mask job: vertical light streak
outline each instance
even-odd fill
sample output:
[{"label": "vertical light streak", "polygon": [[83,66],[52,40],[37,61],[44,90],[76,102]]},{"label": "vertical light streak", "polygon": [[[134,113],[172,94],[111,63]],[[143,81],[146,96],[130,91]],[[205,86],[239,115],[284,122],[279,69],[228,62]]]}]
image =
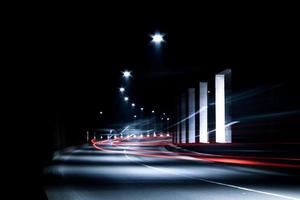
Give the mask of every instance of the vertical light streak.
[{"label": "vertical light streak", "polygon": [[195,88],[189,88],[188,91],[188,112],[189,116],[192,116],[188,118],[189,128],[188,126],[189,131],[188,134],[189,138],[188,142],[191,143],[195,143],[195,131],[196,127],[195,120],[195,114],[194,116],[195,110]]},{"label": "vertical light streak", "polygon": [[200,138],[200,142],[202,143],[206,143],[210,142],[208,140],[208,110],[207,112],[208,106],[208,87],[207,82],[200,82],[199,89],[199,97],[200,95],[199,102],[199,111],[200,109],[199,116],[199,124],[200,132],[199,130]]}]

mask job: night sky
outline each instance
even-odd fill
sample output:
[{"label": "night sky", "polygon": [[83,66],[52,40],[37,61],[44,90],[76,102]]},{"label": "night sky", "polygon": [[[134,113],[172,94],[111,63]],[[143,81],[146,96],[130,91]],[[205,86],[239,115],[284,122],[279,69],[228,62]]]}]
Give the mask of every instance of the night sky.
[{"label": "night sky", "polygon": [[[46,136],[50,137],[57,126],[78,142],[82,139],[82,133],[91,128],[107,127],[119,122],[126,121],[128,109],[121,100],[118,89],[122,84],[121,71],[130,70],[133,76],[130,80],[129,96],[138,106],[142,105],[149,112],[152,108],[174,115],[178,96],[189,87],[194,87],[199,80],[207,80],[213,84],[214,74],[230,67],[233,72],[233,92],[238,93],[253,89],[282,85],[276,109],[270,105],[270,111],[298,110],[299,94],[294,91],[298,90],[297,75],[299,47],[296,12],[280,12],[271,8],[266,13],[264,9],[259,9],[254,12],[232,9],[226,10],[214,9],[210,12],[206,12],[204,7],[198,10],[177,7],[169,12],[164,8],[154,10],[150,9],[117,9],[112,12],[80,12],[75,9],[43,9],[27,13],[26,17],[16,17],[17,29],[12,35],[20,45],[18,50],[22,55],[19,60],[24,67],[20,68],[15,76],[17,80],[24,83],[20,96],[26,97],[32,106],[26,106],[37,112],[36,117],[40,120]],[[152,45],[150,35],[157,31],[164,33],[165,42],[159,50]],[[271,102],[274,98],[265,93],[267,101],[259,100],[261,102]],[[99,119],[99,110],[105,112],[104,119]],[[254,108],[258,113],[263,105]],[[247,112],[236,109],[237,114]],[[69,138],[71,145],[74,140]]]}]

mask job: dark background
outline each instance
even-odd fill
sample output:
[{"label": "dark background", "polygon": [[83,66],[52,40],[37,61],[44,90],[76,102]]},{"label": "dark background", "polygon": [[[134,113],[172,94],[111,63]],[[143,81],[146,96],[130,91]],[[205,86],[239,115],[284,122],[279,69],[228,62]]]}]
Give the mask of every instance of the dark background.
[{"label": "dark background", "polygon": [[[257,9],[218,9],[214,8],[209,12],[203,7],[173,9],[169,7],[159,9],[150,3],[150,9],[115,9],[107,10],[101,7],[98,11],[85,12],[69,7],[58,9],[51,9],[47,6],[34,10],[25,10],[19,15],[13,15],[14,21],[11,25],[11,44],[7,51],[17,52],[11,60],[10,66],[13,76],[12,82],[16,84],[17,90],[12,91],[16,96],[18,111],[14,112],[14,123],[21,126],[21,132],[16,133],[17,137],[22,138],[22,147],[26,148],[23,153],[28,157],[23,172],[29,171],[30,177],[38,177],[42,168],[51,157],[53,151],[68,146],[84,143],[86,130],[101,127],[110,127],[110,124],[120,122],[128,117],[120,100],[118,89],[121,84],[121,71],[128,69],[134,74],[130,82],[130,98],[135,99],[136,105],[143,105],[148,112],[152,108],[168,113],[175,114],[177,97],[187,88],[193,86],[200,80],[208,80],[213,83],[214,74],[226,68],[231,68],[233,72],[232,92],[237,94],[250,90],[262,90],[258,95],[236,102],[233,118],[238,118],[265,113],[299,110],[298,75],[299,40],[297,13],[290,9],[269,6]],[[273,121],[270,126],[263,122],[255,132],[244,136],[251,126],[262,122],[250,121],[237,128],[237,135],[244,134],[238,141],[258,141],[271,142],[281,140],[284,135],[288,142],[299,141],[298,115],[287,115],[277,123],[273,118],[266,120]],[[166,42],[159,51],[150,44],[150,35],[156,31],[164,32]],[[34,185],[28,195],[37,194],[41,185],[41,178],[33,178]],[[99,110],[104,111],[104,119],[99,118]],[[264,137],[266,133],[271,137]]]}]

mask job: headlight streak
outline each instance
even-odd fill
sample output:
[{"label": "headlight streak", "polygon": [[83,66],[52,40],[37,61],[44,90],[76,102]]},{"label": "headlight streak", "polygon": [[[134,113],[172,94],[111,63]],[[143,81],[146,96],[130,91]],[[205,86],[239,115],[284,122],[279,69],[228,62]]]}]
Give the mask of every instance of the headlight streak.
[{"label": "headlight streak", "polygon": [[[176,152],[167,151],[149,150],[145,150],[137,148],[132,148],[127,146],[166,146],[169,143],[158,141],[160,142],[154,141],[145,143],[141,142],[126,142],[124,143],[117,139],[112,142],[112,147],[117,147],[126,146],[129,154],[140,156],[149,157],[154,157],[168,159],[173,159],[192,160],[199,161],[212,162],[232,164],[244,165],[257,166],[272,167],[295,168],[300,168],[300,165],[297,163],[293,164],[276,162],[274,161],[299,161],[300,159],[296,158],[269,157],[240,156],[224,155],[206,154],[190,152]],[[96,149],[110,153],[117,153],[122,154],[122,148],[119,150],[112,150],[106,147],[111,143],[108,140],[104,141],[93,142],[93,145]]]}]

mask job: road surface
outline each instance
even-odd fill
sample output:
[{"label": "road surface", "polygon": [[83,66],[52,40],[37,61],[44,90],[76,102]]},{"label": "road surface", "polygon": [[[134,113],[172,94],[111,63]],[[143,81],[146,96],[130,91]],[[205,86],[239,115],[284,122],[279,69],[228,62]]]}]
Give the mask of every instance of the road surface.
[{"label": "road surface", "polygon": [[286,170],[272,170],[269,168],[260,168],[252,166],[220,163],[204,159],[195,159],[187,155],[169,151],[162,145],[139,143],[123,143],[119,146],[117,143],[101,142],[91,146],[87,144],[80,146],[68,149],[54,156],[52,164],[47,167],[44,172],[46,179],[45,190],[49,200],[54,200],[58,199],[63,200],[101,199],[108,200],[141,200],[156,199],[189,200],[202,199],[206,200],[215,199],[229,200],[238,199],[268,200],[269,199],[300,199],[300,185],[299,176],[286,172]]}]

